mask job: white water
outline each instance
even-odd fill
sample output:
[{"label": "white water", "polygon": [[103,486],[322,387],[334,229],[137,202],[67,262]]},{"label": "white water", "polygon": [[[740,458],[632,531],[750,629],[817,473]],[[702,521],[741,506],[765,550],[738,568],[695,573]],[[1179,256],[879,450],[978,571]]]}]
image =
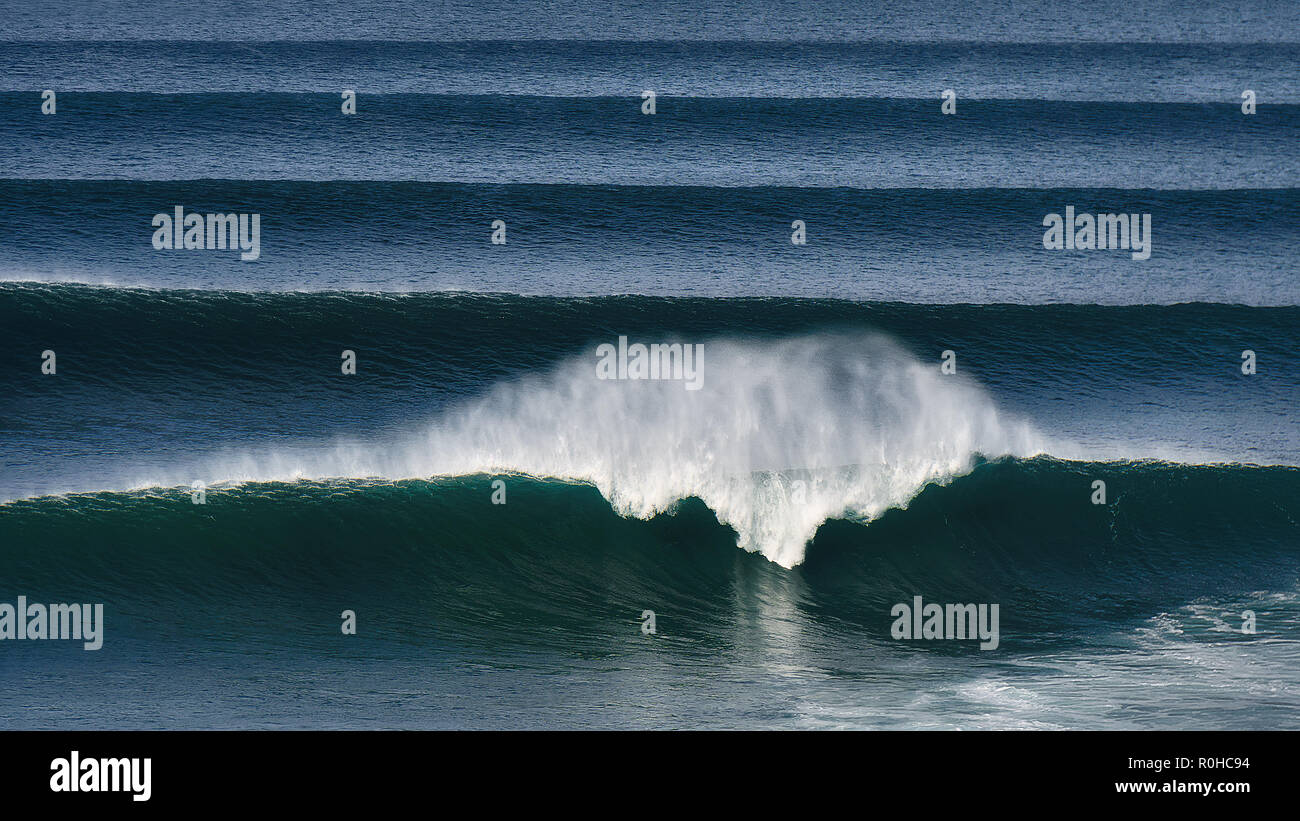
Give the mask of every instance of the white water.
[{"label": "white water", "polygon": [[681,381],[597,380],[595,350],[565,363],[550,372],[503,384],[432,423],[425,435],[384,446],[345,444],[304,451],[244,452],[207,467],[211,482],[376,477],[389,479],[510,472],[593,483],[620,514],[645,518],[669,509],[682,498],[697,496],[739,534],[739,545],[787,567],[798,564],[818,526],[831,517],[866,519],[908,502],[928,481],[942,481],[970,470],[975,454],[1029,456],[1047,451],[1047,442],[1026,423],[1002,415],[983,389],[960,375],[942,375],[938,358],[922,363],[880,335],[814,335],[780,341],[704,341],[702,390],[687,391]]}]

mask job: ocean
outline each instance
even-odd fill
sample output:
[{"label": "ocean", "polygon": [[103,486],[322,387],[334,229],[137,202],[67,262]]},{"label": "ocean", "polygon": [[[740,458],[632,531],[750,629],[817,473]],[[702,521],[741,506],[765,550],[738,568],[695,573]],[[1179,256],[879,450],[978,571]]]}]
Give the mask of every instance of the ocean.
[{"label": "ocean", "polygon": [[[0,728],[31,729],[1300,729],[1300,5],[1259,0],[1231,14],[1141,0],[1060,7],[1000,0],[953,3],[518,3],[490,11],[477,4],[217,3],[150,16],[127,4],[0,2]],[[26,634],[23,602],[103,604],[101,648]],[[1081,215],[1123,215],[1124,247],[1049,246],[1050,215]],[[184,214],[258,215],[217,248],[184,248]],[[930,633],[926,606],[970,605],[993,634]],[[666,346],[651,378],[631,361],[649,345]]]}]

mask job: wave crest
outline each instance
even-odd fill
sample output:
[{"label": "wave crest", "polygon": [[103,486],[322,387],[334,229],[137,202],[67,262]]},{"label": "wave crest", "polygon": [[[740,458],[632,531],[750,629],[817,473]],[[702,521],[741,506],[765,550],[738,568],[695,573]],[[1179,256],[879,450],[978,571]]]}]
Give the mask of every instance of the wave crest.
[{"label": "wave crest", "polygon": [[435,421],[423,435],[384,447],[345,445],[306,454],[246,453],[221,468],[221,477],[252,481],[337,477],[394,479],[510,472],[593,484],[621,515],[648,518],[696,496],[738,534],[738,544],[788,568],[798,564],[819,525],[830,518],[869,519],[909,501],[924,485],[968,472],[978,456],[1030,456],[1046,452],[1047,442],[1027,422],[1006,417],[981,387],[963,376],[941,374],[938,359],[923,363],[881,334],[831,334],[765,341],[716,339],[703,343],[703,390],[686,390],[681,380],[598,380],[594,353],[570,359],[551,371],[502,384]]}]

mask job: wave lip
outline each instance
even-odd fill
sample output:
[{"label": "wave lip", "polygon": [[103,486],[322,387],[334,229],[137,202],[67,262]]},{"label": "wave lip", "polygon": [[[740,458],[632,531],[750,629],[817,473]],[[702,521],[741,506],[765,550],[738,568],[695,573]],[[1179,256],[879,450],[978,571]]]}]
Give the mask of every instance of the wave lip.
[{"label": "wave lip", "polygon": [[[925,485],[969,471],[978,456],[1028,456],[1044,452],[1047,442],[1028,423],[1004,416],[981,388],[959,375],[941,375],[939,362],[921,363],[883,335],[842,333],[763,341],[711,340],[704,343],[703,390],[687,391],[681,381],[598,380],[595,356],[571,359],[549,372],[498,385],[482,397],[451,411],[423,434],[391,446],[342,445],[308,453],[246,452],[210,466],[210,480],[277,481],[339,477],[392,479],[510,473],[591,483],[621,515],[648,519],[694,496],[737,532],[739,545],[788,568],[798,564],[820,524],[830,518],[870,519],[909,500]],[[188,484],[184,476],[148,483]]]}]

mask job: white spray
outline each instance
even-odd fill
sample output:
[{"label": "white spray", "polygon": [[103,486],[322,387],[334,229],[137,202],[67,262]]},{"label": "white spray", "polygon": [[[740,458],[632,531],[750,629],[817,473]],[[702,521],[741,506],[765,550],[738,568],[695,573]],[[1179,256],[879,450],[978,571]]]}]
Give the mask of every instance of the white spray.
[{"label": "white spray", "polygon": [[941,374],[938,359],[923,363],[880,335],[827,334],[774,341],[708,341],[704,389],[686,392],[674,381],[597,380],[590,355],[574,358],[545,373],[502,384],[437,420],[424,435],[389,445],[345,445],[296,453],[246,453],[219,466],[213,481],[258,481],[340,477],[393,479],[509,472],[592,483],[621,515],[648,518],[691,496],[698,497],[739,534],[739,545],[789,568],[803,560],[805,546],[822,522],[837,517],[865,520],[907,502],[928,482],[945,480],[970,470],[975,454],[1028,456],[1044,452],[1045,444],[1027,423],[1003,417],[980,386],[962,376]]}]

